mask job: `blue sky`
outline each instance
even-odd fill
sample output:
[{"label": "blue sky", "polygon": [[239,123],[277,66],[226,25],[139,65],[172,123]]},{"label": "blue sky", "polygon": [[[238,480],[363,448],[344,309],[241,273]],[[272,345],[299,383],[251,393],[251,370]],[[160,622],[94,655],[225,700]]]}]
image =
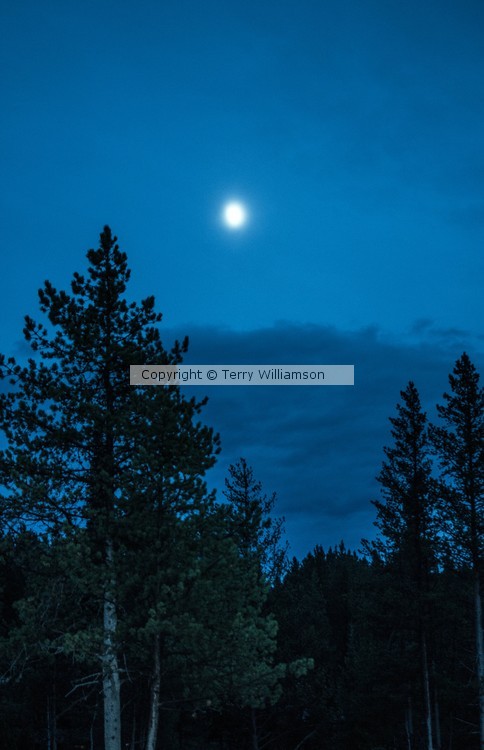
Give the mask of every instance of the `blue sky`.
[{"label": "blue sky", "polygon": [[[118,236],[133,271],[132,298],[155,294],[165,321],[167,344],[174,333],[192,335],[192,354],[201,362],[218,361],[295,362],[356,363],[356,384],[352,394],[346,389],[292,389],[290,414],[282,420],[283,398],[272,389],[211,390],[207,415],[221,432],[225,449],[213,481],[219,483],[227,462],[242,454],[251,459],[268,492],[278,491],[293,548],[300,554],[319,542],[326,545],[367,534],[382,447],[400,390],[412,376],[431,404],[440,398],[455,359],[465,350],[482,366],[484,183],[484,7],[481,2],[272,1],[82,2],[58,2],[1,4],[2,119],[0,123],[2,272],[0,276],[1,350],[8,354],[17,348],[24,314],[37,312],[36,292],[45,278],[64,288],[107,222]],[[242,232],[230,232],[220,223],[221,206],[232,197],[245,201],[251,218]],[[331,441],[335,449],[330,460],[317,450]],[[371,385],[376,371],[381,387]]]}]

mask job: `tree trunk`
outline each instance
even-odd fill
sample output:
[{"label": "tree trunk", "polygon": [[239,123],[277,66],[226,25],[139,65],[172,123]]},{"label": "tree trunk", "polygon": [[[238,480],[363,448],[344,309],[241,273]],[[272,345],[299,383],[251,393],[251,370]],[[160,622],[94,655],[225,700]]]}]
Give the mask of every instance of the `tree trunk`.
[{"label": "tree trunk", "polygon": [[435,738],[435,744],[436,750],[441,750],[442,746],[441,732],[440,719],[440,710],[436,686],[435,675],[435,665],[433,665],[434,691],[434,716]]},{"label": "tree trunk", "polygon": [[120,683],[119,668],[115,645],[117,626],[115,583],[113,564],[113,555],[112,542],[108,539],[106,543],[106,562],[107,572],[104,590],[104,635],[102,663],[103,677],[104,723],[104,750],[121,750],[121,722],[120,699]]},{"label": "tree trunk", "polygon": [[252,750],[259,750],[258,735],[257,729],[256,712],[255,708],[251,708],[251,730]]},{"label": "tree trunk", "polygon": [[481,748],[484,748],[484,651],[482,621],[482,611],[479,570],[475,570],[474,574],[475,596],[476,630],[477,675],[478,680],[479,708],[479,716],[480,738]]},{"label": "tree trunk", "polygon": [[146,742],[146,750],[155,750],[157,741],[159,718],[159,707],[161,680],[160,645],[160,639],[158,635],[155,637],[154,650],[154,655],[153,674],[150,699],[150,712],[147,741]]},{"label": "tree trunk", "polygon": [[131,738],[130,750],[135,750],[136,746],[136,715],[133,711],[132,727]]},{"label": "tree trunk", "polygon": [[432,725],[432,712],[430,692],[430,684],[428,662],[426,639],[423,631],[421,636],[422,664],[422,671],[424,695],[425,717],[425,726],[426,744],[427,750],[434,750],[433,744]]},{"label": "tree trunk", "polygon": [[[47,701],[47,746],[48,750],[57,750],[57,737],[56,714],[56,710],[55,691],[52,696],[48,696]],[[54,692],[55,690],[55,684],[54,686]]]},{"label": "tree trunk", "polygon": [[95,727],[98,710],[98,702],[96,699],[96,704],[95,709],[92,715],[91,716],[90,735],[90,739],[89,750],[94,750],[94,727]]},{"label": "tree trunk", "polygon": [[406,710],[405,721],[405,725],[407,741],[407,750],[412,750],[413,726],[413,717],[411,697],[408,697],[408,706]]}]

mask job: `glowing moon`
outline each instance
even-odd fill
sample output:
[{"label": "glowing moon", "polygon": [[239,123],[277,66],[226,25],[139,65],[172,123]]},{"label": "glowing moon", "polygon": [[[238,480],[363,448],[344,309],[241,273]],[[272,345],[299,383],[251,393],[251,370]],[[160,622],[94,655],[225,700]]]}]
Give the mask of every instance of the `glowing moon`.
[{"label": "glowing moon", "polygon": [[241,203],[233,201],[226,204],[223,211],[223,218],[225,225],[231,229],[239,229],[246,223],[247,217],[247,213],[245,208]]}]

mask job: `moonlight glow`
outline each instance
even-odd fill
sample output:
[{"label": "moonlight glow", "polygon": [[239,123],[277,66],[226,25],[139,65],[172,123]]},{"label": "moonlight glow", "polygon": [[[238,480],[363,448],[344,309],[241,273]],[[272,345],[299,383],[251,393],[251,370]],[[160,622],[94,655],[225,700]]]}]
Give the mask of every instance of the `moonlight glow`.
[{"label": "moonlight glow", "polygon": [[245,207],[240,202],[231,202],[226,204],[223,211],[223,219],[225,224],[231,229],[239,229],[246,223],[247,215]]}]

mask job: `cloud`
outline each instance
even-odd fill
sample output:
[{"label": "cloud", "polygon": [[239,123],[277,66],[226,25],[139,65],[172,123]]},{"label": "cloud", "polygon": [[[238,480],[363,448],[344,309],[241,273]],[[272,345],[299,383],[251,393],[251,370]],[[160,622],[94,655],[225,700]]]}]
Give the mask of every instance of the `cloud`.
[{"label": "cloud", "polygon": [[208,395],[209,401],[203,412],[203,420],[221,434],[222,452],[216,467],[209,476],[209,483],[221,495],[228,466],[242,456],[250,463],[268,494],[276,491],[278,499],[276,513],[285,516],[287,534],[293,554],[304,555],[318,543],[326,548],[342,540],[352,548],[358,547],[361,538],[373,535],[374,512],[370,500],[378,498],[379,490],[375,477],[380,470],[384,446],[391,443],[389,417],[393,416],[402,391],[412,379],[419,389],[423,405],[430,419],[435,419],[435,405],[448,385],[448,374],[463,351],[467,350],[477,367],[482,365],[482,348],[463,330],[440,330],[430,319],[415,322],[408,336],[394,340],[375,327],[350,332],[317,325],[300,325],[282,321],[272,327],[249,331],[236,331],[219,327],[188,326],[186,330],[161,330],[166,345],[188,333],[191,342],[185,364],[355,364],[355,387],[309,387],[251,386],[196,388],[185,389],[188,395]]},{"label": "cloud", "polygon": [[[302,557],[318,543],[326,549],[344,540],[348,548],[358,549],[362,537],[373,537],[375,513],[370,501],[379,497],[379,488],[375,478],[381,467],[384,446],[391,444],[389,417],[394,416],[400,393],[411,379],[415,382],[430,420],[436,420],[435,404],[442,401],[442,393],[448,389],[448,374],[464,350],[468,352],[479,371],[484,373],[484,337],[475,337],[463,329],[441,327],[427,318],[414,321],[407,335],[396,338],[373,326],[348,332],[327,326],[282,321],[271,327],[241,332],[222,327],[189,324],[181,328],[161,328],[165,348],[171,348],[174,340],[189,335],[190,345],[184,364],[355,364],[355,385],[351,387],[218,386],[185,388],[186,396],[209,397],[201,419],[221,434],[222,452],[216,465],[207,478],[210,489],[214,487],[220,500],[230,464],[243,457],[252,465],[267,494],[277,493],[276,515],[284,515],[292,554]],[[16,354],[25,355],[25,343],[19,341]],[[8,390],[6,382],[0,380],[0,390]]]}]

